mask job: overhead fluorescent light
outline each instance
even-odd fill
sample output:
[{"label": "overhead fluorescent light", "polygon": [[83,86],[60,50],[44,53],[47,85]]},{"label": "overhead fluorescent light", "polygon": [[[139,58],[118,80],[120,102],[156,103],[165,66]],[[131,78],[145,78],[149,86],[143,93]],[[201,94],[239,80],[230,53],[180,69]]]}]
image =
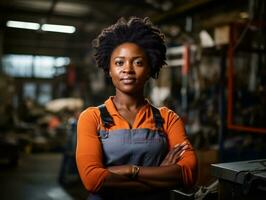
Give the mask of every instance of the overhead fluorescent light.
[{"label": "overhead fluorescent light", "polygon": [[15,21],[9,20],[11,21],[7,21],[7,27],[18,28],[25,29],[38,30],[40,28],[40,24],[31,22]]},{"label": "overhead fluorescent light", "polygon": [[6,25],[8,26],[6,27],[19,28],[24,29],[39,30],[41,27],[41,30],[46,31],[54,32],[67,33],[74,33],[76,29],[74,26],[61,25],[51,24],[43,24],[42,27],[39,23],[27,22],[21,21],[17,21],[9,20],[11,21],[7,21]]},{"label": "overhead fluorescent light", "polygon": [[43,24],[41,28],[41,30],[46,31],[54,32],[69,33],[74,33],[76,29],[74,26],[61,25],[49,24]]}]

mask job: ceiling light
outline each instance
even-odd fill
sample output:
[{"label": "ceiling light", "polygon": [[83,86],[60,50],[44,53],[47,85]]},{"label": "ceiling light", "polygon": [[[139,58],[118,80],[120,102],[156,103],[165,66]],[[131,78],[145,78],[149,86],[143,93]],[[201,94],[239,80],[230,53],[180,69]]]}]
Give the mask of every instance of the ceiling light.
[{"label": "ceiling light", "polygon": [[6,27],[18,28],[25,29],[38,30],[41,28],[42,31],[58,32],[63,33],[74,33],[76,29],[74,26],[61,25],[51,24],[46,24],[40,25],[39,23],[27,22],[21,21],[17,21],[9,20],[11,21],[7,21],[6,25],[8,26]]},{"label": "ceiling light", "polygon": [[41,28],[41,30],[46,31],[54,32],[69,33],[74,33],[76,29],[74,26],[59,25],[51,24],[43,24]]},{"label": "ceiling light", "polygon": [[30,22],[16,21],[7,21],[7,27],[18,28],[25,29],[38,30],[40,27],[41,26],[37,23]]}]

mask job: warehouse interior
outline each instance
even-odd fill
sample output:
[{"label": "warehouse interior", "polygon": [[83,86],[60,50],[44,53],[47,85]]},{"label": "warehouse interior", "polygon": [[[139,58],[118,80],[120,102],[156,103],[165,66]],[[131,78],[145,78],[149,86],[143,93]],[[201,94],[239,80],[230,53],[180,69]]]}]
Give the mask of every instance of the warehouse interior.
[{"label": "warehouse interior", "polygon": [[[0,7],[0,135],[0,173],[1,199],[86,199],[87,193],[80,181],[75,165],[75,140],[76,132],[75,123],[81,111],[90,106],[98,106],[114,93],[114,89],[110,81],[95,64],[92,40],[106,27],[114,23],[121,17],[127,18],[131,16],[149,17],[154,24],[159,27],[166,36],[167,54],[167,66],[162,69],[158,79],[149,81],[145,92],[149,100],[156,106],[167,106],[179,114],[183,119],[188,137],[196,150],[199,161],[199,170],[198,187],[211,185],[217,178],[213,173],[211,164],[219,163],[258,160],[265,172],[266,154],[266,2],[262,0],[146,0],[142,1],[128,0],[97,0],[0,0]],[[265,173],[263,174],[261,194],[266,194]],[[222,199],[221,189],[208,199]],[[64,25],[58,27],[52,25]]]}]

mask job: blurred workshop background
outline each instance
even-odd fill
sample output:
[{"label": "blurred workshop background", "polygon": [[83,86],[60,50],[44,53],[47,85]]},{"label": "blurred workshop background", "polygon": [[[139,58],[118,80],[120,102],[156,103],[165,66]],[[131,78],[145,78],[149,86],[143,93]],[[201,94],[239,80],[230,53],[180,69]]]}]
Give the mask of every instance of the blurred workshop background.
[{"label": "blurred workshop background", "polygon": [[74,161],[76,128],[76,121],[81,110],[89,106],[100,104],[115,91],[109,81],[95,65],[91,42],[103,28],[113,23],[120,17],[138,16],[143,17],[148,16],[166,35],[168,66],[162,69],[158,80],[152,80],[148,83],[146,93],[151,102],[157,106],[166,105],[178,113],[184,120],[188,136],[196,149],[200,163],[199,186],[207,185],[217,178],[211,172],[211,164],[218,163],[260,159],[266,158],[266,6],[265,0],[111,0],[0,0],[0,7],[0,192],[0,200],[43,200],[50,199],[61,200],[86,199],[87,194],[80,181]]}]

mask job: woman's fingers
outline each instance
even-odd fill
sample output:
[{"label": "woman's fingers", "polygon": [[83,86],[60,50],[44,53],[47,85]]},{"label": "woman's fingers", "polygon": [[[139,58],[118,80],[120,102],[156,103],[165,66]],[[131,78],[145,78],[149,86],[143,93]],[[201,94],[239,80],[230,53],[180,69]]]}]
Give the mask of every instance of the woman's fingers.
[{"label": "woman's fingers", "polygon": [[183,149],[179,152],[178,153],[180,154],[176,154],[176,155],[173,160],[173,162],[172,160],[173,164],[177,163],[179,161],[177,160],[181,160],[180,159],[185,152],[187,150]]},{"label": "woman's fingers", "polygon": [[171,150],[168,154],[168,162],[170,162],[172,164],[176,163],[181,157],[184,153],[189,147],[187,143],[183,143],[179,145],[175,145],[177,146]]},{"label": "woman's fingers", "polygon": [[171,165],[177,163],[177,162],[181,157],[188,148],[189,150],[189,146],[185,140],[184,142],[180,144],[176,144],[173,149],[170,150],[161,164],[161,166]]},{"label": "woman's fingers", "polygon": [[183,146],[188,143],[185,141],[184,142],[180,144],[177,144],[173,147],[175,148],[181,146]]},{"label": "woman's fingers", "polygon": [[177,160],[175,159],[180,158],[180,154],[183,153],[181,152],[188,148],[188,145],[186,144],[182,144],[184,145],[181,145],[173,149],[171,153],[170,158],[172,160]]},{"label": "woman's fingers", "polygon": [[174,156],[175,158],[182,149],[184,147],[180,145],[172,149],[169,153],[169,160],[173,160],[174,158]]}]

